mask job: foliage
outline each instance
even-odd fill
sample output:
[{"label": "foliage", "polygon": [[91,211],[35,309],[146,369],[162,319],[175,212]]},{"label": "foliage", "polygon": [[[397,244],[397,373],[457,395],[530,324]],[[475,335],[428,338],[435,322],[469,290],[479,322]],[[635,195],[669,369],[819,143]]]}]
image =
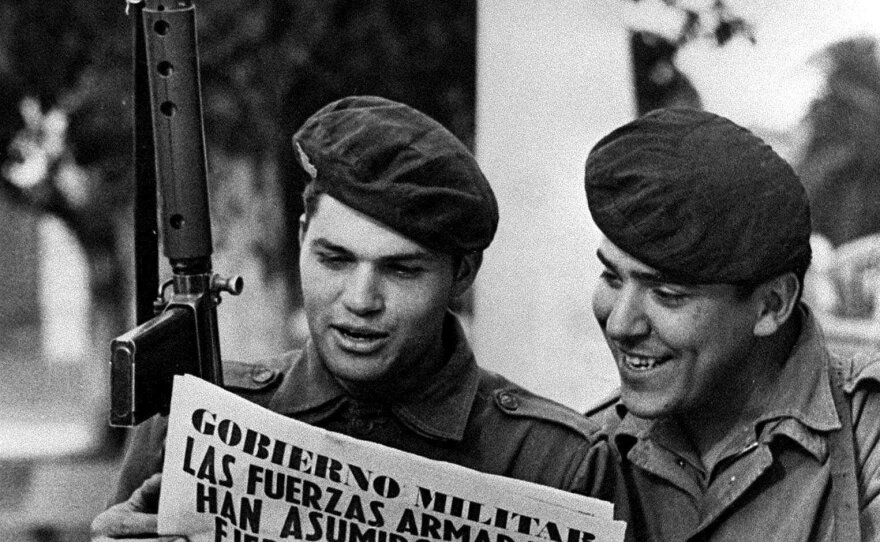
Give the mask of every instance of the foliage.
[{"label": "foliage", "polygon": [[675,62],[678,46],[662,36],[645,32],[633,32],[630,37],[630,47],[637,114],[641,115],[658,108],[680,106],[685,107],[702,108],[702,102],[696,89],[685,74],[678,69]]},{"label": "foliage", "polygon": [[[118,233],[120,211],[126,207],[127,136],[127,117],[121,95],[127,73],[124,41],[114,27],[125,21],[122,9],[118,15],[96,3],[77,3],[75,8],[63,2],[7,3],[0,5],[0,92],[4,98],[0,107],[0,161],[3,165],[0,192],[13,201],[42,213],[51,213],[65,222],[81,242],[91,265],[91,286],[96,303],[105,307],[110,321],[120,320],[125,293]],[[18,165],[25,165],[31,176],[25,175]],[[35,179],[32,175],[41,171],[43,175]]]},{"label": "foliage", "polygon": [[[216,175],[215,194],[257,194],[271,206],[281,199],[282,211],[272,219],[256,221],[263,230],[251,236],[251,250],[262,259],[272,275],[286,278],[297,293],[295,230],[301,204],[298,197],[302,175],[293,165],[288,138],[308,115],[330,100],[349,94],[378,94],[406,102],[434,116],[468,144],[473,144],[474,116],[476,13],[475,0],[428,1],[386,0],[359,3],[352,0],[228,0],[224,2],[197,2],[206,133],[210,158],[221,155],[251,160],[255,174],[244,181],[237,175]],[[130,267],[131,145],[131,31],[124,2],[70,2],[47,0],[40,2],[0,2],[0,164],[4,164],[0,190],[8,198],[38,212],[55,214],[68,224],[90,257],[93,295],[125,322],[126,272]],[[740,33],[751,39],[751,26],[731,13],[723,0],[714,0],[699,9],[675,0],[663,0],[686,16],[676,44],[707,35],[721,45]],[[40,142],[48,141],[45,121],[61,117],[63,148],[54,155],[38,183],[20,184],[8,175],[17,161],[47,155]],[[39,105],[30,126],[22,115],[22,99],[29,96]],[[245,208],[232,202],[222,212]],[[226,162],[210,159],[219,168]],[[246,190],[234,183],[249,182]]]},{"label": "foliage", "polygon": [[[672,38],[645,31],[632,31],[630,42],[637,111],[639,115],[660,107],[682,106],[701,108],[702,104],[698,93],[687,76],[678,69],[675,60],[678,50],[687,43],[697,39],[710,39],[721,47],[739,34],[755,44],[752,25],[732,12],[723,0],[715,0],[699,2],[687,2],[683,0],[661,0],[668,8],[681,13],[683,22],[676,37]],[[637,3],[642,0],[632,0]]]},{"label": "foliage", "polygon": [[[290,135],[307,116],[331,99],[354,93],[375,93],[406,102],[437,118],[465,141],[472,142],[475,77],[475,1],[379,0],[364,3],[347,0],[228,0],[224,2],[197,2],[204,110],[209,156],[243,157],[255,164],[253,179],[218,174],[223,183],[252,182],[246,191],[233,186],[212,186],[213,193],[256,193],[283,199],[285,217],[297,218],[301,207],[288,145]],[[125,306],[118,299],[127,297],[124,278],[130,259],[129,223],[132,188],[130,88],[131,82],[131,33],[124,2],[72,2],[47,0],[40,2],[0,2],[0,164],[4,164],[0,193],[28,208],[62,217],[79,239],[92,264],[92,290],[111,307]],[[296,220],[281,220],[275,235],[255,232],[252,248],[272,272],[290,279],[296,292],[295,237]],[[40,119],[55,119],[61,114],[65,147],[56,154],[39,181],[22,184],[10,175],[16,163],[48,154],[39,145],[49,139]],[[36,121],[26,126],[20,107],[25,97],[36,98]],[[71,180],[56,173],[72,169],[80,173]]]},{"label": "foliage", "polygon": [[880,147],[880,63],[877,56],[877,44],[873,39],[860,38],[846,40],[829,46],[815,60],[825,65],[826,77],[824,91],[811,103],[806,119],[811,133],[798,169],[813,204],[813,223],[815,231],[825,236],[835,245],[880,231],[880,158],[876,150]]},{"label": "foliage", "polygon": [[[692,40],[700,38],[708,38],[713,40],[720,46],[724,45],[736,36],[741,35],[755,44],[753,25],[741,17],[733,14],[725,0],[704,0],[700,2],[690,2],[683,0],[661,0],[665,5],[683,14],[684,19],[674,43],[679,46]],[[643,0],[632,0],[637,3]]]}]

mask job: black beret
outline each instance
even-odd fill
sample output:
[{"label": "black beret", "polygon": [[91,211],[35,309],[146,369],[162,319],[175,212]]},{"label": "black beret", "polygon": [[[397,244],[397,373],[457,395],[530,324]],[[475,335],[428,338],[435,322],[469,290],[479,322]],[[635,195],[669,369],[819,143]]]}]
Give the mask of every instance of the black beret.
[{"label": "black beret", "polygon": [[380,222],[427,248],[443,253],[462,254],[483,250],[489,245],[497,229],[498,209],[492,189],[473,156],[460,140],[436,121],[406,105],[375,96],[352,96],[328,104],[309,118],[292,138],[301,165],[311,177],[316,192],[326,194]]},{"label": "black beret", "polygon": [[718,115],[685,107],[655,110],[611,132],[595,145],[586,162],[585,185],[589,208],[596,225],[611,242],[641,262],[682,283],[720,283],[739,284],[758,283],[788,271],[808,267],[810,260],[810,212],[805,190],[791,167],[766,143],[746,129]]}]

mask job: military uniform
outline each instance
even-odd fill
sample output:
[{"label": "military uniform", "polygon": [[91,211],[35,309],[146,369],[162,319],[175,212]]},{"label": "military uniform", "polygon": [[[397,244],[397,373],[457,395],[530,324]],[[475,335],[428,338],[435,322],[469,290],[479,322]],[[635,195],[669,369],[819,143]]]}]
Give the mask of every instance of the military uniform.
[{"label": "military uniform", "polygon": [[764,540],[797,542],[859,540],[860,523],[863,541],[880,538],[880,445],[880,354],[844,359],[829,354],[815,319],[802,308],[803,329],[778,381],[777,393],[770,397],[763,414],[753,424],[737,428],[735,444],[719,459],[715,472],[703,472],[699,459],[674,422],[665,419],[645,420],[628,413],[622,403],[592,414],[602,421],[630,492],[617,494],[616,510],[629,519],[629,539],[643,541],[733,541]]},{"label": "military uniform", "polygon": [[[438,122],[405,105],[376,96],[352,96],[330,103],[310,117],[291,138],[302,172],[308,176],[303,195],[305,211],[300,223],[303,248],[300,261],[304,307],[310,326],[310,343],[303,349],[257,364],[224,364],[224,383],[235,392],[270,409],[318,427],[475,470],[605,497],[610,490],[602,471],[609,462],[605,442],[592,443],[597,426],[579,414],[525,390],[502,377],[479,368],[457,320],[438,303],[467,289],[479,269],[483,250],[489,246],[498,227],[498,207],[490,185],[469,150]],[[112,502],[120,503],[94,520],[92,533],[103,536],[147,536],[155,529],[155,484],[129,498],[145,479],[162,468],[166,419],[157,416],[135,430]],[[340,351],[340,359],[329,359],[350,369],[372,364],[376,370],[363,379],[335,365],[332,375],[317,351]],[[348,230],[334,238],[332,222],[345,231],[343,217],[354,218],[371,227],[366,234]],[[424,336],[423,330],[399,323],[425,322],[430,317],[432,325],[442,319],[442,336]],[[338,210],[325,220],[317,202]],[[448,259],[412,251],[412,243]],[[380,239],[373,243],[374,223],[383,226]],[[414,354],[423,346],[431,346],[429,358]],[[396,391],[377,400],[376,388]],[[316,228],[330,238],[312,239]],[[444,277],[446,260],[452,277]],[[410,383],[426,371],[430,375]]]},{"label": "military uniform", "polygon": [[[445,365],[426,382],[418,394],[392,404],[361,400],[347,393],[327,370],[311,346],[257,364],[227,363],[224,368],[229,389],[274,411],[322,428],[437,460],[450,462],[480,471],[565,489],[575,489],[591,495],[607,495],[609,490],[599,473],[606,463],[607,453],[601,445],[591,447],[592,437],[598,425],[563,406],[533,394],[500,376],[477,367],[473,354],[455,317],[448,314],[445,324],[451,355]],[[136,429],[123,466],[113,502],[124,501],[142,481],[161,468],[166,418],[155,417]]]}]

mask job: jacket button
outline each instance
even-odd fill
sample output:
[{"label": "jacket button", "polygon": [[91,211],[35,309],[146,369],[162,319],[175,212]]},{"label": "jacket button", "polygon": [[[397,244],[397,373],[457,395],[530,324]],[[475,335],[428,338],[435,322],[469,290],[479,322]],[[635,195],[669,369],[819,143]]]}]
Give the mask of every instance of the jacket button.
[{"label": "jacket button", "polygon": [[273,371],[270,369],[264,367],[264,368],[255,369],[252,374],[252,379],[255,383],[259,384],[263,384],[268,382],[273,376]]},{"label": "jacket button", "polygon": [[352,421],[352,429],[355,434],[366,435],[370,433],[375,429],[375,425],[373,421],[367,420],[361,418],[357,418]]},{"label": "jacket button", "polygon": [[501,392],[498,396],[499,403],[504,409],[512,411],[517,409],[519,405],[519,402],[517,398],[508,392]]}]

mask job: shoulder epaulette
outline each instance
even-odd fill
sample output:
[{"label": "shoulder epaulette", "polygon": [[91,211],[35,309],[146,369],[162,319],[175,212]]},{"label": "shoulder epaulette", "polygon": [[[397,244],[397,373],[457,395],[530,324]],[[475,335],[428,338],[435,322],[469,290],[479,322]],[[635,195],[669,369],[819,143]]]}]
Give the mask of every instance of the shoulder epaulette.
[{"label": "shoulder epaulette", "polygon": [[561,425],[579,433],[586,437],[592,436],[599,428],[597,424],[575,411],[563,405],[549,399],[534,394],[522,388],[512,386],[494,390],[493,395],[494,402],[501,411],[510,416],[537,419]]},{"label": "shoulder epaulette", "polygon": [[835,363],[842,368],[844,379],[844,389],[847,393],[851,393],[859,384],[866,382],[880,383],[880,350],[866,350],[843,356],[833,355]]},{"label": "shoulder epaulette", "polygon": [[276,357],[250,362],[246,362],[231,360],[224,360],[223,367],[224,388],[237,394],[252,400],[275,389],[298,354],[298,351],[292,351]]}]

